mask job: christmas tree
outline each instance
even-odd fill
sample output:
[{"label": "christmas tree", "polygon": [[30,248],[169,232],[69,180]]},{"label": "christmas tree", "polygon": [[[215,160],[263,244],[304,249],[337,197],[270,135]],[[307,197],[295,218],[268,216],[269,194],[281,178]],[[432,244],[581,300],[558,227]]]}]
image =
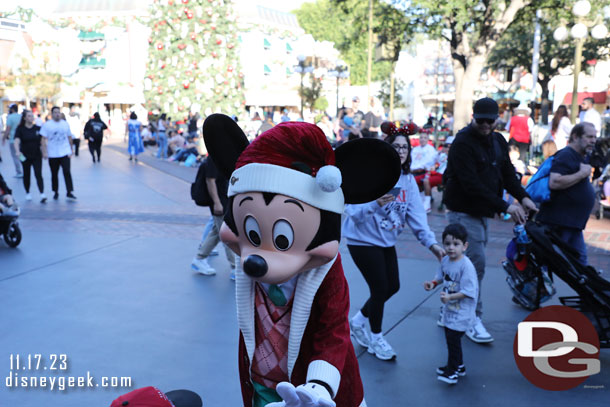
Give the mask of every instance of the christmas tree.
[{"label": "christmas tree", "polygon": [[151,32],[149,39],[149,53],[144,87],[147,106],[151,111],[155,109],[172,114],[191,111],[204,113],[207,108],[227,114],[236,114],[244,105],[243,86],[243,74],[240,70],[237,48],[238,40],[236,17],[228,0],[154,0],[149,9],[150,18],[148,22]]}]

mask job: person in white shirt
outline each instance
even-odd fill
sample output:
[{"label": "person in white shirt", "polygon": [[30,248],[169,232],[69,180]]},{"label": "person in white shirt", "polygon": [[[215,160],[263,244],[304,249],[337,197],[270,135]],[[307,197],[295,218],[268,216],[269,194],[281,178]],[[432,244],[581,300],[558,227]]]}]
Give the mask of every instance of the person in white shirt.
[{"label": "person in white shirt", "polygon": [[80,119],[80,114],[76,111],[76,107],[73,105],[70,106],[70,110],[69,114],[66,119],[69,125],[72,134],[74,151],[74,154],[77,158],[79,155],[80,137],[83,127],[82,123]]},{"label": "person in white shirt", "polygon": [[581,122],[586,122],[590,123],[594,126],[596,131],[597,137],[600,137],[601,129],[601,116],[599,112],[594,108],[594,99],[590,97],[586,97],[582,102],[581,106],[584,112],[581,119]]},{"label": "person in white shirt", "polygon": [[[420,130],[419,137],[419,146],[413,147],[411,154],[411,172],[414,176],[421,191],[423,191],[422,201],[426,212],[430,212],[431,208],[431,188],[436,185],[432,185],[432,182],[427,183],[428,187],[425,188],[423,179],[430,178],[430,173],[435,169],[437,158],[437,152],[433,146],[429,144],[429,134]],[[442,180],[442,175],[440,179]]]},{"label": "person in white shirt", "polygon": [[66,121],[61,119],[61,113],[59,107],[55,106],[51,109],[52,119],[44,123],[40,131],[42,137],[43,154],[43,158],[48,158],[52,177],[52,189],[54,193],[53,199],[57,200],[59,196],[58,191],[58,176],[59,168],[61,165],[67,192],[67,198],[71,200],[77,200],[73,193],[73,185],[70,170],[70,159],[72,155],[72,150],[73,136],[70,130],[70,127]]}]

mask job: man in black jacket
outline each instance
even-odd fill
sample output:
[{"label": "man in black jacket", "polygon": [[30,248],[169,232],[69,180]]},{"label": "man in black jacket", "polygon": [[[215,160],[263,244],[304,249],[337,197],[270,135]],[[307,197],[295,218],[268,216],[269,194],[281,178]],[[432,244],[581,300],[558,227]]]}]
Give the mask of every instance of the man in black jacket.
[{"label": "man in black jacket", "polygon": [[[466,332],[466,336],[478,343],[487,343],[493,341],[493,337],[487,332],[482,323],[481,283],[485,272],[485,248],[488,238],[488,218],[493,218],[496,213],[509,213],[515,222],[524,223],[527,216],[525,211],[537,211],[536,206],[521,186],[509,158],[507,143],[501,134],[494,131],[499,111],[498,105],[493,99],[483,98],[476,102],[473,109],[473,120],[469,125],[458,132],[449,152],[447,167],[443,177],[445,188],[443,200],[448,209],[447,220],[451,223],[461,223],[467,230],[469,243],[466,254],[475,266],[479,283],[479,295],[476,312],[477,316],[475,324]],[[501,198],[504,188],[521,203],[508,204]]]}]

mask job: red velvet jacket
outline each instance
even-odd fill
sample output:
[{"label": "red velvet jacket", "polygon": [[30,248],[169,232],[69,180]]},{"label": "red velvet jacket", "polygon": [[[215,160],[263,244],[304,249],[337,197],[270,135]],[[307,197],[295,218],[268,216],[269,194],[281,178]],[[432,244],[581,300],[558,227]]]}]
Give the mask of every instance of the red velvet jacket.
[{"label": "red velvet jacket", "polygon": [[[341,375],[341,379],[338,391],[334,401],[338,407],[358,407],[363,399],[363,389],[358,364],[350,337],[350,332],[348,319],[349,303],[349,289],[343,271],[339,255],[322,282],[314,298],[308,322],[302,339],[299,353],[290,380],[293,385],[297,386],[305,383],[309,364],[315,360],[324,360],[337,368]],[[245,407],[252,407],[253,389],[250,379],[250,363],[242,333],[240,331],[239,352],[239,370],[243,401]]]}]

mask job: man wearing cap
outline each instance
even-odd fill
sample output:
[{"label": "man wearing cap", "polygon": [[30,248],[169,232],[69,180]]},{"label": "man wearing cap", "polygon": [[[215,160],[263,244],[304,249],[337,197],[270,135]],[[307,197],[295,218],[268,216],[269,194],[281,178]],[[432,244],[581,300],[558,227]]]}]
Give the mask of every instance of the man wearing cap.
[{"label": "man wearing cap", "polygon": [[[482,281],[485,271],[485,247],[488,240],[488,219],[499,213],[509,213],[517,223],[524,223],[527,217],[526,211],[537,211],[536,206],[519,183],[509,158],[507,144],[503,136],[494,130],[497,124],[499,108],[494,99],[482,98],[474,104],[472,122],[458,132],[449,152],[447,167],[443,177],[445,188],[443,200],[448,209],[447,220],[451,223],[461,223],[468,230],[469,244],[466,253],[476,268],[480,288],[476,312],[477,316],[475,323],[465,334],[476,343],[487,343],[493,341],[493,337],[487,332],[481,321],[482,309],[481,293]],[[501,198],[504,188],[521,203],[508,204]]]}]

